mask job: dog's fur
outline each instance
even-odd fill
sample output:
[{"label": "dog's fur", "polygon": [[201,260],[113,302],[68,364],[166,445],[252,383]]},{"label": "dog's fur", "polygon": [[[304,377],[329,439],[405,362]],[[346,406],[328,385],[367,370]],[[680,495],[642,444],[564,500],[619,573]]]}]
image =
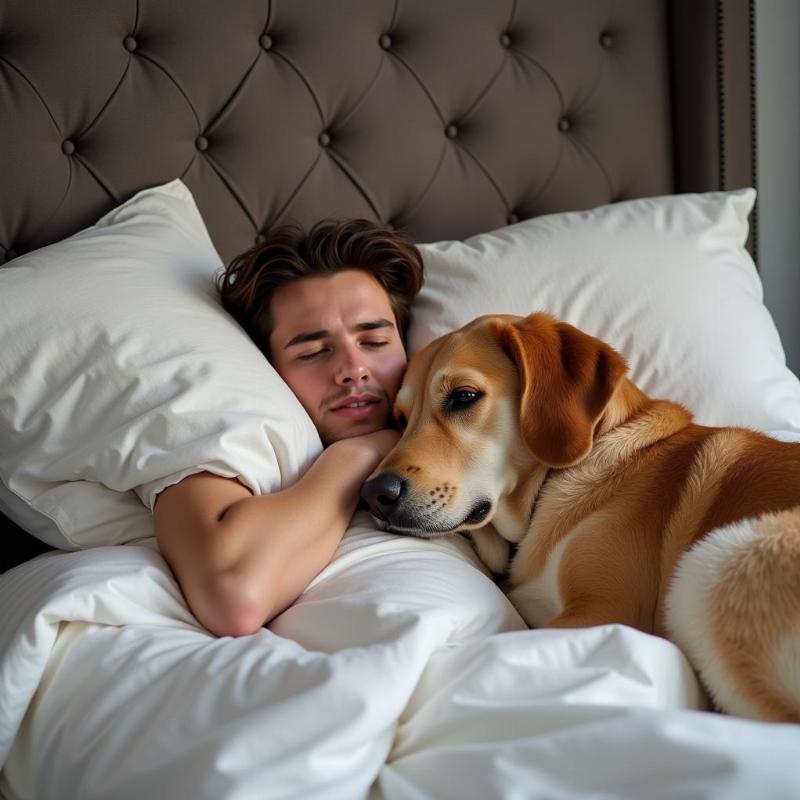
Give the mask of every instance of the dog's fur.
[{"label": "dog's fur", "polygon": [[720,709],[751,718],[800,722],[800,444],[782,443],[749,430],[697,426],[683,406],[649,398],[626,378],[626,361],[608,345],[544,314],[526,317],[492,316],[479,318],[461,330],[436,340],[412,359],[396,403],[396,415],[406,427],[402,439],[365,485],[363,496],[391,531],[429,537],[468,531],[481,558],[496,573],[508,572],[511,599],[530,626],[578,627],[618,622],[671,639],[685,651]]}]

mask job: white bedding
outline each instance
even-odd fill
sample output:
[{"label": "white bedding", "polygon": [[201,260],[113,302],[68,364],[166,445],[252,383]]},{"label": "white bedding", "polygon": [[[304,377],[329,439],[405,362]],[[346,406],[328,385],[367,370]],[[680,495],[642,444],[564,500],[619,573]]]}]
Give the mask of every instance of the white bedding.
[{"label": "white bedding", "polygon": [[4,692],[0,709],[0,790],[4,797],[43,800],[219,798],[494,798],[633,797],[797,798],[800,794],[800,726],[758,724],[703,711],[703,696],[682,654],[669,643],[618,625],[575,631],[528,631],[461,539],[426,542],[373,531],[367,516],[358,514],[336,557],[299,601],[264,631],[239,639],[215,639],[198,626],[186,607],[172,577],[154,546],[133,545],[45,555],[0,577],[0,684]]}]

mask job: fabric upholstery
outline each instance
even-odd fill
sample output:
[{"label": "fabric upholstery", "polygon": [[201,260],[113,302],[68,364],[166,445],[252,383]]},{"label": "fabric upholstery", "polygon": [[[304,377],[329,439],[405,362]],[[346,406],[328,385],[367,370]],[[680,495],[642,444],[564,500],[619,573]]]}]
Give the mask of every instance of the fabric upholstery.
[{"label": "fabric upholstery", "polygon": [[404,227],[419,241],[462,237],[536,215],[674,190],[665,11],[663,2],[568,0],[556,4],[506,0],[336,0],[237,0],[233,2],[161,0],[66,3],[56,0],[8,0],[0,20],[0,116],[8,122],[0,128],[0,172],[11,189],[0,198],[0,251],[7,259],[74,233],[138,190],[181,176],[193,193],[224,261],[252,244],[259,234],[287,218],[307,222],[326,216],[362,215]]}]

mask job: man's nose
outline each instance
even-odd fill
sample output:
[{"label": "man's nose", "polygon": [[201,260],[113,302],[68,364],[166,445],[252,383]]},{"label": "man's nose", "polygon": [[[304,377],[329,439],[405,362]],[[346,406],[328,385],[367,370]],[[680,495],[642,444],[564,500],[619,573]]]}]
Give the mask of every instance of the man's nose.
[{"label": "man's nose", "polygon": [[345,353],[337,367],[336,378],[337,383],[344,385],[351,385],[369,382],[370,372],[363,360],[359,358],[357,354]]}]

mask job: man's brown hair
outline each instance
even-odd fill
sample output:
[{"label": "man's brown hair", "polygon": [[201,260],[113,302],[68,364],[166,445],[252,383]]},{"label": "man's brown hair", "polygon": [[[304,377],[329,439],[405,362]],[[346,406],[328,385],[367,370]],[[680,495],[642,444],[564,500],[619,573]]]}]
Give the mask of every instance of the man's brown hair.
[{"label": "man's brown hair", "polygon": [[329,276],[348,268],[360,269],[373,276],[388,294],[401,337],[405,337],[411,304],[423,283],[423,262],[419,250],[401,234],[387,229],[365,218],[344,221],[322,220],[307,231],[298,225],[290,224],[275,229],[260,243],[234,258],[216,282],[223,306],[242,326],[269,359],[269,336],[274,325],[270,312],[271,295],[280,287],[303,278]]}]

